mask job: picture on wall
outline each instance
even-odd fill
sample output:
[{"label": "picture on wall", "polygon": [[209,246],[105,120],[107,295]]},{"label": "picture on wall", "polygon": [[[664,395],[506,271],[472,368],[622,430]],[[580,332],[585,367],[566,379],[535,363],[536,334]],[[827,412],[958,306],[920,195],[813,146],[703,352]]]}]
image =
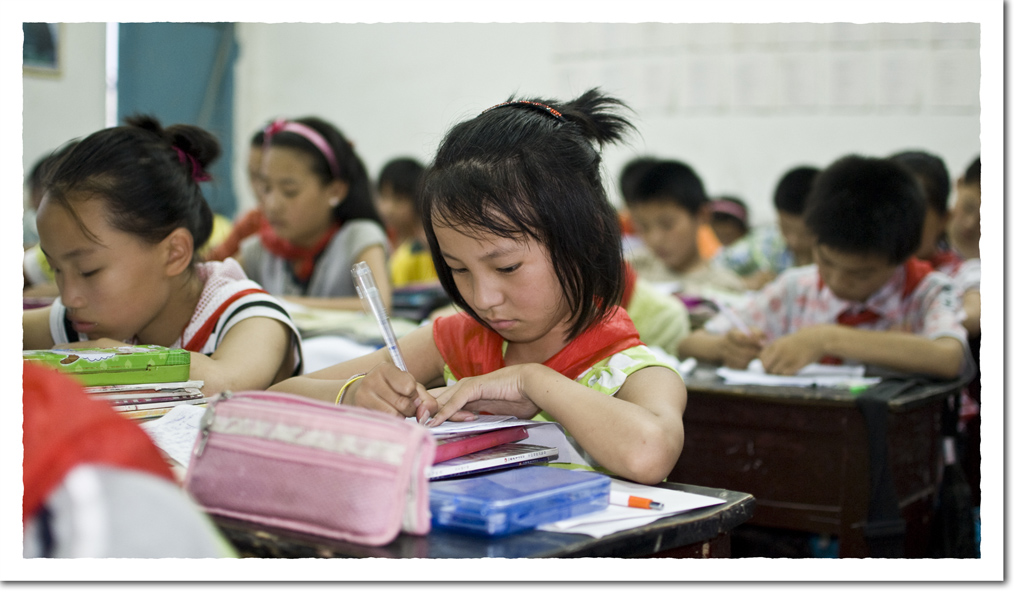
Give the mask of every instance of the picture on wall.
[{"label": "picture on wall", "polygon": [[61,38],[60,23],[33,23],[25,22],[23,26],[24,39],[23,44],[23,69],[26,74],[34,74],[55,76],[60,74],[61,70],[60,57],[61,53],[60,48]]}]

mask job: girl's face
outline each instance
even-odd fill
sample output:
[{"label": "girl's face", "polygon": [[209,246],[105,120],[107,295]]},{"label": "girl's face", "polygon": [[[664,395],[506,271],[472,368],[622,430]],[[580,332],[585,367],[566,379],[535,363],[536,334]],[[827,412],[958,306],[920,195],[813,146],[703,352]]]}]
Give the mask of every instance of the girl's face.
[{"label": "girl's face", "polygon": [[538,345],[540,349],[551,349],[551,355],[563,347],[570,311],[547,250],[542,244],[532,239],[515,240],[476,230],[468,233],[435,224],[434,231],[445,262],[451,270],[455,284],[468,305],[494,330],[510,343]]},{"label": "girl's face", "polygon": [[325,234],[332,224],[332,202],[336,205],[345,195],[345,185],[337,179],[326,186],[312,168],[312,159],[302,152],[287,148],[272,146],[264,152],[262,167],[264,190],[264,212],[268,221],[279,236],[294,244],[302,246],[312,246]]},{"label": "girl's face", "polygon": [[75,330],[92,339],[104,337],[125,341],[147,330],[161,315],[171,295],[171,282],[165,272],[164,254],[161,245],[148,243],[136,236],[114,228],[107,222],[106,203],[103,199],[70,199],[84,226],[96,236],[96,241],[89,238],[67,209],[44,196],[37,218],[41,247],[54,271],[61,298]]}]

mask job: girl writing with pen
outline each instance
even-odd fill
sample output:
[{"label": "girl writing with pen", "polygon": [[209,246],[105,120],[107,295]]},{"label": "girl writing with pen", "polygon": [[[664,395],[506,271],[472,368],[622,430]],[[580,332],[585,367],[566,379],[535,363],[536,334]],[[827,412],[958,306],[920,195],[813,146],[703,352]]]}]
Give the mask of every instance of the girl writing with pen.
[{"label": "girl writing with pen", "polygon": [[593,90],[570,102],[512,98],[449,130],[424,178],[422,213],[426,234],[442,285],[461,311],[417,330],[397,341],[409,371],[397,369],[384,350],[277,384],[275,389],[377,410],[396,416],[414,417],[431,426],[447,420],[473,420],[479,412],[558,420],[595,463],[616,474],[643,483],[660,483],[674,466],[683,446],[686,389],[677,371],[660,361],[642,344],[628,315],[617,303],[625,286],[617,216],[604,194],[597,145],[620,140],[631,125],[617,111],[623,103]]}]

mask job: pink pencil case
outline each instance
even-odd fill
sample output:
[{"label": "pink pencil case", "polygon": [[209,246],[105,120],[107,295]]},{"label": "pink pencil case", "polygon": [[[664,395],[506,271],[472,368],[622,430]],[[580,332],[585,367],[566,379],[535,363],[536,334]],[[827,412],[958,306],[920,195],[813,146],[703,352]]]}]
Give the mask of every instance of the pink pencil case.
[{"label": "pink pencil case", "polygon": [[368,409],[334,405],[291,394],[257,391],[226,393],[208,404],[186,473],[185,486],[196,501],[210,513],[371,546],[387,544],[401,531],[422,536],[430,530],[428,471],[437,445],[427,428]]}]

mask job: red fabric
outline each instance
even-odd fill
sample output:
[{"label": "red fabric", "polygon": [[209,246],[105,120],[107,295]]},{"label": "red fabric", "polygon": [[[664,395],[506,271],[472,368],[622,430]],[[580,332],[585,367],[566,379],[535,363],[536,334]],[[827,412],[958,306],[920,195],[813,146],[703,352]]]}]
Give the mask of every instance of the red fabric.
[{"label": "red fabric", "polygon": [[258,233],[266,222],[265,216],[259,209],[252,209],[236,221],[231,232],[221,243],[206,255],[206,261],[221,261],[236,254],[242,241],[250,236]]},{"label": "red fabric", "polygon": [[[928,262],[913,257],[904,262],[905,280],[901,296],[902,300],[908,298],[932,269],[932,265]],[[865,308],[857,312],[845,311],[837,317],[837,324],[854,327],[864,324],[874,323],[880,316],[872,310]],[[823,364],[841,364],[841,359],[827,355],[819,361]],[[819,288],[825,285],[819,275]]]},{"label": "red fabric", "polygon": [[638,277],[636,272],[628,262],[623,262],[625,278],[625,285],[621,303],[619,304],[624,308],[628,308],[630,301],[635,289],[636,282]]},{"label": "red fabric", "polygon": [[[490,373],[505,366],[502,351],[503,340],[500,335],[477,322],[467,314],[461,313],[435,319],[433,330],[435,342],[445,362],[457,379]],[[573,380],[599,361],[626,349],[642,344],[635,328],[626,311],[620,306],[616,306],[607,319],[592,326],[542,364]]]},{"label": "red fabric", "polygon": [[145,432],[129,420],[119,416],[104,402],[90,398],[84,392],[81,385],[69,377],[33,363],[23,362],[24,459],[23,468],[24,489],[23,520],[33,515],[72,469],[81,464],[99,464],[142,471],[173,481],[173,475],[167,463]]},{"label": "red fabric", "polygon": [[264,222],[260,229],[259,233],[263,246],[273,254],[293,263],[293,270],[297,278],[302,282],[307,282],[311,276],[314,268],[316,259],[340,228],[340,224],[333,224],[324,236],[312,247],[302,247],[294,244],[278,236],[268,222]]},{"label": "red fabric", "polygon": [[240,298],[253,293],[267,293],[265,290],[257,288],[250,288],[238,292],[229,297],[206,321],[187,343],[183,345],[183,349],[193,352],[201,352],[210,335],[216,326],[218,321],[228,307],[235,301]]},{"label": "red fabric", "polygon": [[954,251],[946,249],[938,251],[925,261],[935,270],[940,270],[946,267],[955,267],[963,262],[962,257]]}]

